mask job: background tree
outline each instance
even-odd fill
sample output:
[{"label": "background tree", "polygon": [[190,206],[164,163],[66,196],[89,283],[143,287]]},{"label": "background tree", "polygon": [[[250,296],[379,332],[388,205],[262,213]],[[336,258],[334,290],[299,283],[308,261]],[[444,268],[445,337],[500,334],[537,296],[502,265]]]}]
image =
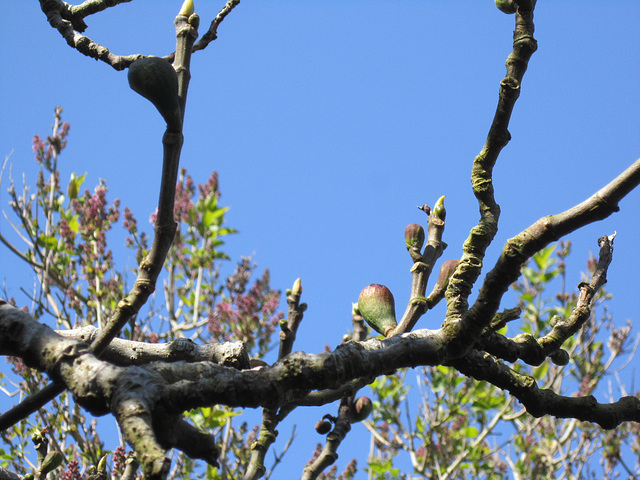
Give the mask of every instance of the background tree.
[{"label": "background tree", "polygon": [[[44,243],[44,247],[51,248],[52,248],[53,244],[49,241],[48,241],[50,233],[52,233],[45,230],[45,234],[42,238],[38,236],[36,238],[40,241]],[[437,231],[437,230],[442,228],[442,225],[437,225],[439,222],[436,220],[444,220],[444,218],[440,218],[440,216],[433,216],[433,215],[429,218],[431,219],[430,223],[433,228]],[[55,151],[59,148],[56,145],[56,136],[58,135],[62,136],[62,132],[58,133],[57,129],[52,137],[53,141],[53,151]],[[106,259],[107,260],[108,260],[108,256],[107,258],[101,260],[97,263],[94,263],[95,266],[97,264],[102,265]],[[184,191],[185,190],[186,191],[190,190],[186,187],[187,186],[187,182],[185,179],[184,183],[180,183],[185,186]],[[46,194],[46,185],[43,184],[42,187],[43,188],[42,192]],[[417,305],[424,305],[424,302],[415,302],[412,304]],[[172,182],[165,182],[165,188],[167,188],[167,183],[170,183],[171,185],[175,184],[175,182],[171,183]],[[109,211],[105,216],[106,219],[108,224]],[[52,192],[56,189],[49,188],[48,192]],[[86,203],[90,203],[91,199],[89,196]],[[55,179],[50,182],[53,186],[55,183]],[[170,196],[166,196],[165,194],[165,200],[168,198],[173,198]],[[46,268],[47,265],[43,265],[44,269],[45,267],[45,272],[47,271]],[[539,332],[536,330],[531,330],[537,334]],[[175,145],[176,143],[171,144],[171,142],[166,142],[171,145]],[[162,213],[162,210],[160,210],[159,214],[161,217]],[[99,190],[97,192],[96,190],[96,195],[100,198],[98,194]],[[214,205],[212,208],[216,211],[218,210],[215,210],[216,206]],[[96,226],[89,226],[91,227],[95,230]],[[48,253],[44,258],[49,258],[49,257]],[[80,215],[80,212],[76,212],[76,215]],[[47,198],[51,198],[51,194],[47,197]],[[198,229],[197,228],[196,226],[191,226],[194,228]],[[464,276],[461,276],[461,279],[464,279]],[[98,290],[98,295],[100,294],[100,290]],[[170,157],[173,155],[169,154],[168,156]],[[202,261],[202,259],[198,259],[198,261]],[[208,196],[205,193],[204,197]],[[63,138],[59,139],[63,141]],[[111,212],[111,215],[113,215],[113,212]],[[541,260],[543,264],[545,262]],[[420,280],[418,278],[418,284]],[[98,309],[99,312],[102,309]],[[464,266],[464,261],[462,263]],[[55,178],[55,175],[52,177]],[[455,282],[455,278],[454,276],[454,280]],[[46,290],[45,288],[45,292],[46,294]],[[171,140],[171,138],[168,139]],[[430,239],[433,240],[433,238]],[[206,209],[205,212],[206,214]],[[211,225],[210,223],[209,226]],[[435,226],[433,225],[436,224]],[[215,237],[214,240],[215,242]],[[436,248],[437,250],[437,245]],[[421,262],[416,262],[419,263]],[[295,304],[295,299],[294,302]],[[343,427],[344,429],[344,424]]]}]

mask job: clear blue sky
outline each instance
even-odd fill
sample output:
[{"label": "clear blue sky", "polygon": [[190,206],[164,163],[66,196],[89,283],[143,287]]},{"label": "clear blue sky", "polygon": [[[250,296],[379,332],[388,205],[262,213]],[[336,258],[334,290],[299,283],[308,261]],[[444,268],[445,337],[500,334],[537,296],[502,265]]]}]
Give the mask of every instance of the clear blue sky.
[{"label": "clear blue sky", "polygon": [[[481,149],[492,118],[511,43],[514,18],[497,11],[492,1],[348,0],[244,0],[219,28],[219,39],[193,57],[182,161],[197,181],[205,181],[212,169],[219,171],[223,204],[231,207],[227,221],[242,233],[229,239],[226,251],[235,259],[251,253],[260,266],[271,269],[273,285],[284,290],[302,276],[304,301],[309,303],[296,348],[313,353],[337,344],[350,326],[350,306],[367,283],[384,283],[393,290],[399,311],[408,299],[411,261],[404,248],[403,227],[427,218],[415,207],[447,194],[446,250],[443,259],[459,257],[460,247],[478,215],[469,180],[472,160]],[[500,230],[485,264],[492,265],[505,241],[545,214],[558,213],[589,197],[640,156],[640,28],[640,1],[540,1],[536,10],[536,37],[540,47],[532,58],[510,126],[513,139],[500,156],[493,179],[502,212]],[[161,162],[162,120],[152,105],[129,89],[125,74],[73,51],[48,24],[36,1],[0,0],[5,12],[0,21],[0,106],[0,155],[12,153],[13,177],[34,183],[36,170],[31,150],[32,135],[49,133],[55,105],[61,105],[72,129],[61,166],[63,183],[72,171],[88,174],[87,187],[107,178],[111,198],[119,197],[144,222],[156,205]],[[567,273],[570,284],[578,285],[589,250],[597,251],[597,237],[619,231],[607,288],[613,295],[612,313],[618,325],[637,317],[637,287],[640,190],[622,200],[620,213],[571,235],[575,251]],[[119,54],[137,53],[163,55],[175,50],[173,20],[181,1],[136,1],[88,19],[87,35]],[[0,250],[1,279],[17,297],[20,285],[32,286],[26,270],[4,250]],[[205,26],[225,2],[196,0],[196,8]],[[347,463],[357,442],[354,435],[344,446],[339,463]],[[442,319],[436,311],[417,326],[437,327]],[[115,256],[121,267],[133,261],[124,250]],[[5,174],[0,200],[4,211],[8,211]],[[298,453],[306,460],[312,451],[307,443]],[[4,233],[10,228],[3,217],[0,226]],[[637,371],[627,377],[638,386]],[[285,437],[291,425],[280,428]]]}]

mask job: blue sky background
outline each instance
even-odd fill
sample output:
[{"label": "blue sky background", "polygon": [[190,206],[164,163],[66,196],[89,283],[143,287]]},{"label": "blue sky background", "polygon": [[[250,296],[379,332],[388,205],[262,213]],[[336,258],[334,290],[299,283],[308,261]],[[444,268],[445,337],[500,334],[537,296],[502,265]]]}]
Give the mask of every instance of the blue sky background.
[{"label": "blue sky background", "polygon": [[[491,1],[348,0],[244,0],[220,26],[218,41],[193,56],[182,163],[198,182],[204,182],[213,169],[219,171],[223,205],[232,207],[226,218],[241,233],[229,238],[226,250],[235,260],[246,254],[271,271],[273,285],[284,290],[302,276],[303,298],[309,305],[294,348],[314,353],[337,344],[350,327],[350,310],[361,289],[369,283],[384,283],[392,289],[400,312],[408,299],[411,262],[403,243],[404,226],[427,219],[416,207],[447,194],[446,250],[443,259],[458,258],[462,244],[479,215],[469,180],[472,160],[482,147],[494,113],[515,19],[498,11]],[[505,241],[544,215],[562,212],[596,192],[640,156],[640,28],[640,1],[537,2],[535,24],[539,48],[531,60],[510,126],[513,139],[500,156],[494,175],[496,197],[503,210],[498,234],[485,263],[492,266]],[[85,185],[92,188],[101,177],[107,179],[111,197],[131,207],[143,225],[156,207],[164,123],[152,105],[129,89],[125,73],[76,53],[48,24],[36,1],[0,0],[5,12],[0,21],[0,106],[0,153],[11,157],[14,178],[34,183],[37,170],[30,147],[33,134],[49,134],[55,105],[64,106],[63,120],[71,122],[69,145],[60,159],[63,183],[71,172],[88,173]],[[567,278],[576,287],[590,250],[597,252],[597,237],[618,231],[607,289],[615,296],[610,310],[619,326],[636,317],[640,190],[622,200],[620,213],[571,235],[574,247]],[[136,1],[89,18],[87,35],[117,54],[167,54],[175,49],[173,20],[181,1]],[[0,279],[17,298],[20,285],[32,286],[27,268],[0,249]],[[339,466],[366,450],[358,425],[341,450]],[[205,28],[225,2],[199,0],[195,5]],[[298,473],[310,454],[313,444],[301,442],[290,464]],[[438,327],[442,318],[441,308],[421,320],[417,327]],[[300,434],[331,408],[298,421]],[[133,260],[124,249],[115,255],[120,268],[132,264]],[[3,210],[8,212],[6,172],[0,195]],[[626,375],[629,389],[638,384],[637,373],[631,366]],[[285,438],[294,420],[279,428]],[[10,228],[3,216],[0,228],[7,235]]]}]

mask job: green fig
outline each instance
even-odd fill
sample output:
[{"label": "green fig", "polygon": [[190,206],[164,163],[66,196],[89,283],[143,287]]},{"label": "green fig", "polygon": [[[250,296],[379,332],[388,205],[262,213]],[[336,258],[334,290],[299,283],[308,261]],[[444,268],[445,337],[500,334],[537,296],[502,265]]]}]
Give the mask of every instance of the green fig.
[{"label": "green fig", "polygon": [[372,328],[379,333],[388,336],[397,325],[395,314],[395,305],[393,296],[391,292],[386,286],[378,284],[371,284],[363,289],[360,294],[358,302],[358,309],[361,315]]},{"label": "green fig", "polygon": [[418,224],[413,223],[408,225],[405,229],[405,242],[408,249],[413,249],[420,250],[424,244],[425,238],[425,232],[423,227]]},{"label": "green fig", "polygon": [[562,349],[557,350],[549,356],[553,363],[559,366],[564,366],[568,364],[570,360],[570,355],[566,350]]},{"label": "green fig", "polygon": [[515,0],[495,0],[495,4],[497,8],[501,11],[506,14],[511,14],[516,13],[517,9],[517,4],[513,1]]},{"label": "green fig", "polygon": [[129,85],[133,90],[149,100],[154,104],[169,126],[178,129],[181,124],[181,112],[178,95],[178,80],[176,72],[169,62],[159,57],[150,56],[137,60],[130,65],[128,75]]}]

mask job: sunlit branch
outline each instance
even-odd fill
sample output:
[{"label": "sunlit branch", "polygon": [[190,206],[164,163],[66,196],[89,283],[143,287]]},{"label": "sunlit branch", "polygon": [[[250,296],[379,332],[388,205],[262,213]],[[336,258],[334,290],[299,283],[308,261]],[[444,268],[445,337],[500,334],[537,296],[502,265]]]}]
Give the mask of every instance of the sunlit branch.
[{"label": "sunlit branch", "polygon": [[[499,100],[493,121],[484,147],[474,161],[471,179],[474,193],[478,201],[481,218],[478,224],[471,229],[470,234],[463,246],[463,254],[456,272],[451,279],[446,293],[447,303],[447,319],[444,325],[453,332],[460,329],[459,321],[468,308],[468,297],[475,282],[480,274],[485,252],[497,232],[500,209],[494,198],[492,171],[500,152],[511,138],[508,128],[515,103],[519,96],[521,83],[531,57],[538,47],[534,38],[533,11],[515,13],[516,27],[514,31],[513,49],[506,62],[507,72],[506,76],[500,83]],[[466,338],[477,338],[484,327],[474,325],[472,330],[465,330],[465,338],[462,343],[467,345]]]}]

